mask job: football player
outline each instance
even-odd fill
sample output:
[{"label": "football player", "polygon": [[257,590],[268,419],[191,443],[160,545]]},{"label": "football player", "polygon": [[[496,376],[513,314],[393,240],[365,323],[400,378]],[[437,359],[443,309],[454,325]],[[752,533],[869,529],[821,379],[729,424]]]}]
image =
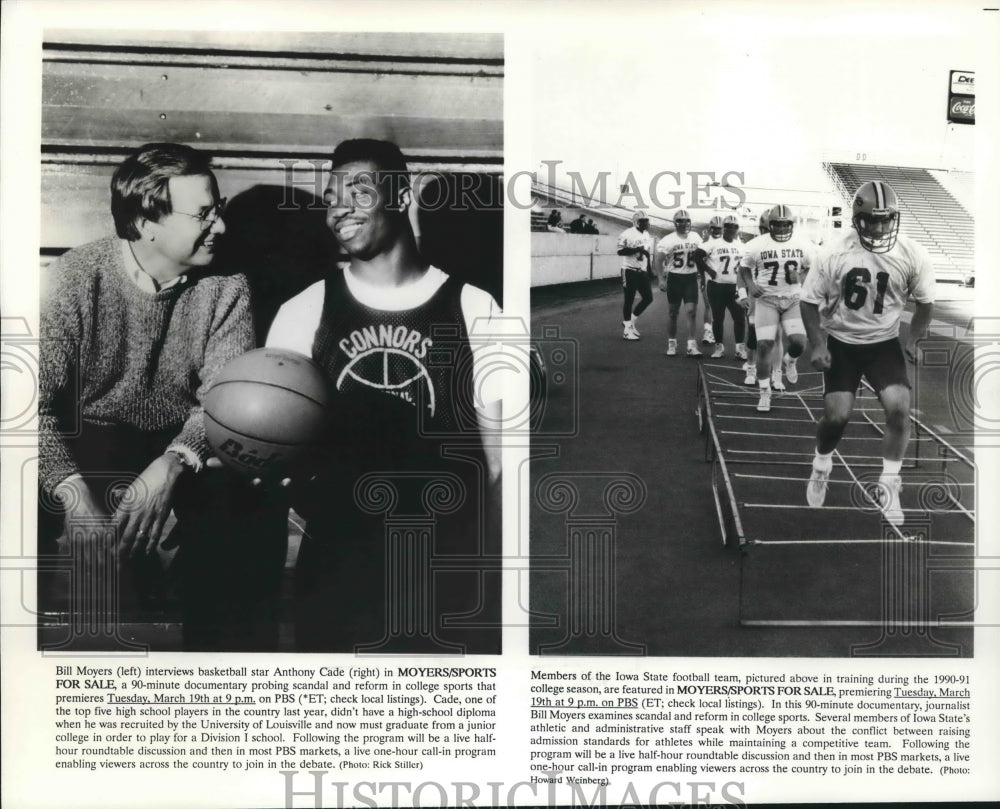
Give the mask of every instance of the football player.
[{"label": "football player", "polygon": [[656,248],[657,265],[661,279],[659,289],[666,291],[669,307],[667,356],[674,356],[677,352],[677,322],[682,304],[688,326],[686,354],[690,357],[702,357],[696,341],[696,311],[698,299],[698,272],[694,257],[697,250],[702,248],[702,239],[691,231],[691,218],[686,209],[679,209],[673,216],[675,231],[662,238]]},{"label": "football player", "polygon": [[[652,300],[651,281],[652,269],[651,260],[654,242],[652,235],[648,232],[649,224],[648,214],[638,209],[633,216],[633,225],[620,234],[617,244],[617,254],[622,257],[621,272],[624,295],[623,310],[623,340],[637,340],[641,337],[636,326],[636,319],[648,307]],[[633,309],[634,299],[637,291],[640,297],[640,303]]]},{"label": "football player", "polygon": [[740,227],[738,219],[732,215],[724,217],[714,216],[710,222],[710,232],[717,228],[720,235],[707,241],[702,249],[696,251],[695,260],[700,271],[707,276],[706,300],[712,314],[713,340],[715,347],[711,358],[720,358],[724,356],[723,334],[725,313],[728,308],[733,321],[734,335],[736,343],[736,357],[745,360],[747,356],[744,346],[745,314],[737,299],[736,283],[743,246],[737,237]]},{"label": "football player", "polygon": [[[862,377],[866,378],[878,395],[887,417],[882,449],[883,468],[875,495],[887,520],[897,526],[905,520],[900,503],[901,465],[909,437],[910,384],[905,360],[916,361],[915,343],[930,323],[935,293],[935,279],[929,255],[921,245],[899,234],[900,214],[896,193],[882,181],[865,182],[855,194],[852,204],[852,229],[826,253],[806,280],[801,298],[802,316],[812,347],[811,363],[825,374],[824,414],[817,428],[816,451],[807,490],[807,503],[816,508],[824,504],[834,451],[851,416],[856,391]],[[899,344],[899,322],[908,299],[916,303],[905,344]]]},{"label": "football player", "polygon": [[[703,332],[701,341],[703,345],[714,345],[714,334],[712,309],[707,297],[706,276],[699,268],[699,286],[702,294],[703,304]],[[711,218],[708,228],[703,235],[703,246],[722,237],[722,216],[716,215]]]},{"label": "football player", "polygon": [[760,397],[757,407],[758,412],[770,412],[772,351],[780,324],[786,338],[786,354],[783,361],[785,374],[791,383],[797,382],[796,358],[805,350],[805,332],[799,309],[800,281],[809,269],[813,245],[808,239],[796,235],[794,231],[794,215],[788,206],[776,205],[769,212],[768,233],[760,235],[747,244],[740,266],[749,294],[755,298],[755,322],[758,346],[756,368]]}]

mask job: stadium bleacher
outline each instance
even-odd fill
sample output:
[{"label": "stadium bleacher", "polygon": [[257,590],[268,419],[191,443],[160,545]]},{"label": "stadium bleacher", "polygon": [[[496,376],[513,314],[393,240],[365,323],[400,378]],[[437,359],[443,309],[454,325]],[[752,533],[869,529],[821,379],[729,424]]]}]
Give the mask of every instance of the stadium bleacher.
[{"label": "stadium bleacher", "polygon": [[901,232],[925,246],[930,254],[938,280],[971,284],[974,277],[974,220],[966,208],[927,169],[864,164],[824,163],[824,168],[845,200],[847,211],[854,193],[860,185],[867,181],[880,180],[888,183],[896,191],[901,211]]}]

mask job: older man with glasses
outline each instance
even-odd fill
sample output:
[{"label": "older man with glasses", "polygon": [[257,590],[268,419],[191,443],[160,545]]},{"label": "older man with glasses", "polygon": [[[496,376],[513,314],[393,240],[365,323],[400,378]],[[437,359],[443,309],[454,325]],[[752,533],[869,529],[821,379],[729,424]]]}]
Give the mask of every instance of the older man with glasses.
[{"label": "older man with glasses", "polygon": [[111,184],[111,208],[117,234],[68,251],[51,267],[41,311],[39,430],[39,555],[69,544],[80,558],[105,554],[98,536],[114,535],[123,576],[144,583],[158,560],[156,551],[172,508],[178,517],[173,540],[181,545],[174,562],[182,592],[185,649],[267,649],[277,643],[276,607],[287,541],[286,512],[227,471],[205,468],[211,452],[205,436],[201,399],[216,373],[231,359],[254,347],[248,286],[242,275],[220,276],[207,271],[225,228],[217,184],[207,155],[183,144],[160,143],[141,146],[116,169]]}]

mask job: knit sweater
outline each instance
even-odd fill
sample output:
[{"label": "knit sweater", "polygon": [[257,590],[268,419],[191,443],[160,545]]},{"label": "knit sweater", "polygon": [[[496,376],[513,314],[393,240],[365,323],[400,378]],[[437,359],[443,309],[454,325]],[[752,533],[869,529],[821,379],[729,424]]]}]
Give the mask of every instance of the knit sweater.
[{"label": "knit sweater", "polygon": [[[243,276],[189,276],[188,281],[157,292],[144,292],[127,276],[119,239],[108,237],[66,252],[51,268],[51,278],[42,301],[39,389],[39,484],[49,494],[59,482],[79,470],[62,434],[75,426],[61,422],[60,415],[73,411],[81,421],[104,425],[126,425],[144,432],[177,430],[173,444],[186,447],[202,462],[212,454],[205,436],[201,400],[216,373],[231,359],[254,348],[248,283]],[[66,401],[76,391],[75,401]]]}]

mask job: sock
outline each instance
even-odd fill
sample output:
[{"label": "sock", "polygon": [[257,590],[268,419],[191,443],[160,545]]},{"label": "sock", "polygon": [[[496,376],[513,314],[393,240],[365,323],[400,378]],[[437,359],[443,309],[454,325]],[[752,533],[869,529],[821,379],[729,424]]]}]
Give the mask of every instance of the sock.
[{"label": "sock", "polygon": [[629,326],[632,321],[630,320],[623,320],[623,326],[625,327]]},{"label": "sock", "polygon": [[636,316],[633,312],[633,314],[630,319],[630,324],[635,325],[636,321]]},{"label": "sock", "polygon": [[902,461],[892,461],[887,459],[883,459],[883,469],[882,474],[883,476],[896,475],[900,475],[901,469]]},{"label": "sock", "polygon": [[828,470],[832,468],[832,452],[824,454],[819,452],[817,448],[814,455],[813,466],[814,468],[820,470]]}]

